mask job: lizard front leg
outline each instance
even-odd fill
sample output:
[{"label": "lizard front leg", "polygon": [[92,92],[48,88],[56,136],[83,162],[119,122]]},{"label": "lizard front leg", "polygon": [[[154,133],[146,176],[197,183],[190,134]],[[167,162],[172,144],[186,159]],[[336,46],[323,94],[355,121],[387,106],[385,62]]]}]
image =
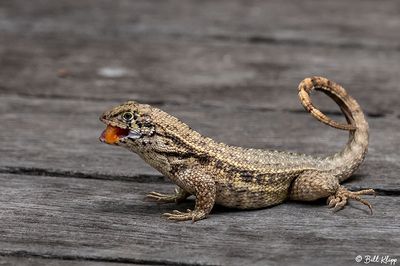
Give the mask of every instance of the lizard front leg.
[{"label": "lizard front leg", "polygon": [[160,203],[179,203],[183,201],[192,194],[186,191],[179,187],[177,187],[174,194],[165,194],[153,191],[146,195],[146,199]]},{"label": "lizard front leg", "polygon": [[328,207],[334,208],[334,212],[344,208],[344,207],[349,199],[353,199],[362,203],[368,207],[372,214],[372,207],[370,203],[360,197],[360,195],[374,195],[375,193],[373,189],[368,189],[354,192],[347,190],[344,186],[340,185],[338,179],[334,176],[326,172],[312,171],[306,171],[294,180],[290,190],[290,199],[302,201],[311,201],[327,197]]},{"label": "lizard front leg", "polygon": [[194,222],[205,218],[209,214],[213,207],[215,202],[216,194],[216,186],[213,178],[202,169],[199,167],[193,167],[179,170],[174,174],[176,183],[185,190],[195,195],[196,199],[195,202],[195,206],[194,210],[189,210],[189,209],[185,212],[175,210],[170,213],[165,213],[162,215],[169,220],[178,221],[182,221],[191,220]]}]

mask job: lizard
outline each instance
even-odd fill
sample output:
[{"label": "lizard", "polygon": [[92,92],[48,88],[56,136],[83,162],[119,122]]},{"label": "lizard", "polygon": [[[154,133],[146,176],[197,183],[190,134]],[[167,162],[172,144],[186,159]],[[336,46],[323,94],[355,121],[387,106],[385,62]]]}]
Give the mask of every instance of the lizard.
[{"label": "lizard", "polygon": [[[206,218],[215,204],[238,209],[257,209],[279,204],[288,200],[303,201],[312,201],[322,198],[327,198],[327,205],[337,211],[343,208],[351,198],[367,205],[372,215],[372,205],[360,196],[365,195],[374,195],[374,189],[365,189],[358,191],[351,191],[342,185],[362,163],[367,152],[369,137],[369,126],[359,105],[346,91],[342,86],[325,78],[316,76],[303,79],[298,86],[298,94],[303,107],[316,119],[332,127],[350,132],[348,142],[342,150],[327,157],[322,157],[290,152],[237,147],[218,142],[208,137],[203,136],[175,117],[155,107],[133,101],[128,101],[105,112],[100,116],[100,120],[107,126],[99,138],[102,142],[123,147],[137,154],[146,162],[171,180],[178,186],[173,194],[165,194],[153,191],[146,195],[148,199],[162,203],[179,203],[192,195],[196,196],[194,210],[181,211],[177,210],[162,214],[169,220],[180,221],[190,220],[194,222]],[[333,120],[314,106],[309,95],[313,90],[322,91],[337,103],[346,119],[347,123],[340,123]]]}]

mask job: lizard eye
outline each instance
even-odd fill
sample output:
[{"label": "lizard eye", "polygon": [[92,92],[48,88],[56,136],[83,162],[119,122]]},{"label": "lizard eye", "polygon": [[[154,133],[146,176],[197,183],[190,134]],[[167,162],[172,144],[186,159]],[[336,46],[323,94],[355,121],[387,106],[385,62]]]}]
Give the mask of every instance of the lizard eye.
[{"label": "lizard eye", "polygon": [[134,116],[132,112],[124,112],[122,115],[122,119],[126,122],[130,122],[132,121]]}]

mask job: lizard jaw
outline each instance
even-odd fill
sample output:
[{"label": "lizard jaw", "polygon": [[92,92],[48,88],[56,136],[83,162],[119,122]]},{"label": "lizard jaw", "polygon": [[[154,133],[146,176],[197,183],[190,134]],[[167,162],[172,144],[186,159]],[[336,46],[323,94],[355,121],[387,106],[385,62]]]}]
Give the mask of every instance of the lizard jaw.
[{"label": "lizard jaw", "polygon": [[143,136],[142,135],[140,132],[136,131],[132,131],[130,130],[127,136],[126,136],[122,138],[121,139],[121,140],[125,140],[129,138],[130,139],[138,139]]},{"label": "lizard jaw", "polygon": [[108,124],[107,127],[102,133],[99,138],[100,141],[108,144],[117,145],[119,142],[124,141],[128,139],[137,139],[141,137],[142,135],[140,132],[136,131],[129,130],[128,128],[122,128]]}]

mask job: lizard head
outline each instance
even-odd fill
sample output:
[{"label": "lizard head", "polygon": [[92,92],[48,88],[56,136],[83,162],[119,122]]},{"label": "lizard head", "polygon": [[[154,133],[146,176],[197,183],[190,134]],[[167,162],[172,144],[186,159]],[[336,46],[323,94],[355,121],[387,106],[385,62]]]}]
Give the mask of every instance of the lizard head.
[{"label": "lizard head", "polygon": [[100,136],[99,140],[108,144],[117,145],[122,146],[136,141],[136,140],[153,136],[155,131],[155,126],[148,114],[150,106],[137,103],[133,101],[128,101],[105,112],[100,116],[100,120],[107,125],[107,127]]}]

